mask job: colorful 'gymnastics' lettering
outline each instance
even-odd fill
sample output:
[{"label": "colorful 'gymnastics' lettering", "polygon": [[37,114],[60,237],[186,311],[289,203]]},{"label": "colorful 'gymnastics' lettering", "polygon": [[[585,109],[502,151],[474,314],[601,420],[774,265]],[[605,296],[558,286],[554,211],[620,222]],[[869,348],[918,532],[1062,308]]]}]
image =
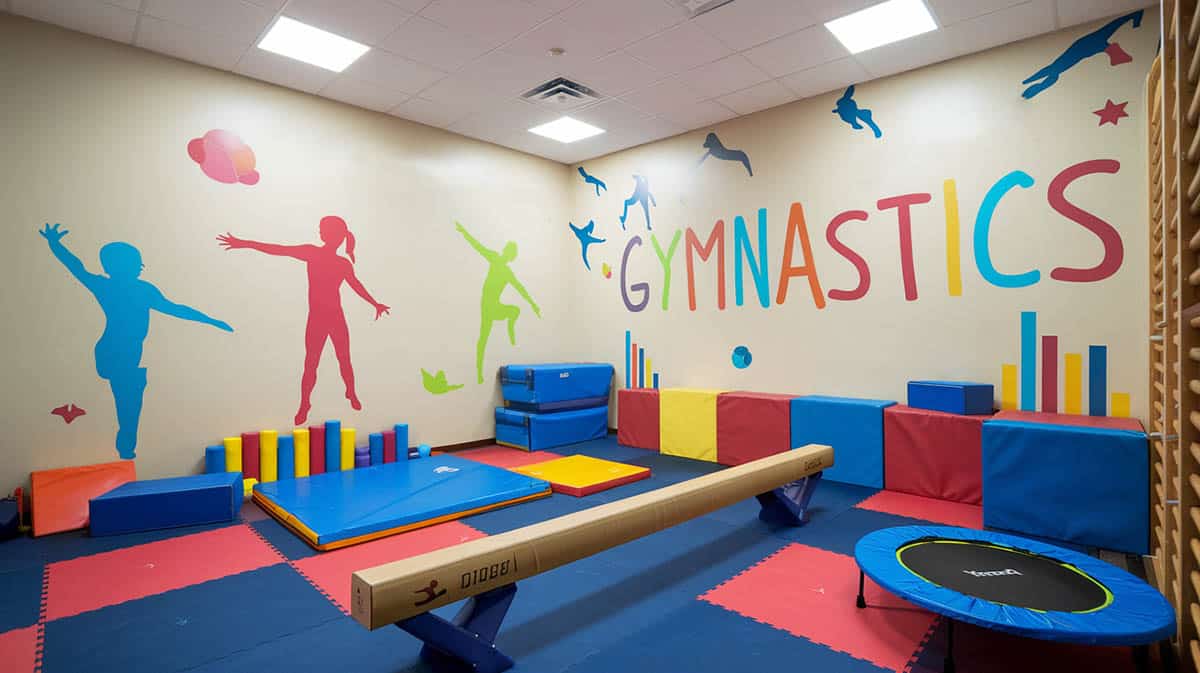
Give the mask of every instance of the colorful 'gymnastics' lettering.
[{"label": "colorful 'gymnastics' lettering", "polygon": [[735,217],[734,226],[735,272],[735,304],[742,307],[744,301],[743,280],[743,249],[747,258],[760,305],[764,308],[768,308],[770,304],[770,292],[767,265],[767,210],[761,207],[758,211],[758,261],[756,262],[749,238],[745,221],[741,215]]},{"label": "colorful 'gymnastics' lettering", "polygon": [[947,287],[949,296],[962,296],[961,249],[960,225],[956,187],[954,179],[946,179],[943,184],[945,217],[946,221],[946,247]]},{"label": "colorful 'gymnastics' lettering", "polygon": [[[776,304],[783,304],[786,300],[790,279],[797,276],[807,276],[816,309],[824,309],[825,301],[821,288],[807,230],[802,204],[796,202],[791,205],[785,237],[785,245],[776,298]],[[799,237],[804,264],[797,266],[792,266],[793,247],[792,240]]]},{"label": "colorful 'gymnastics' lettering", "polygon": [[1120,168],[1119,161],[1109,159],[1084,161],[1066,168],[1051,181],[1048,190],[1048,201],[1052,208],[1065,217],[1079,224],[1097,236],[1104,246],[1104,256],[1096,266],[1083,269],[1064,267],[1058,267],[1049,272],[1052,279],[1067,282],[1094,282],[1113,276],[1123,263],[1123,245],[1120,235],[1109,223],[1069,202],[1065,196],[1065,189],[1076,180],[1084,176],[1099,173],[1116,174]]},{"label": "colorful 'gymnastics' lettering", "polygon": [[838,253],[848,260],[855,268],[859,276],[858,286],[851,290],[832,289],[827,292],[829,299],[840,301],[849,301],[856,300],[864,296],[869,291],[871,280],[870,270],[864,258],[840,241],[836,235],[837,230],[844,224],[850,221],[866,221],[869,213],[859,210],[842,212],[833,218],[827,228],[826,237],[828,244]]},{"label": "colorful 'gymnastics' lettering", "polygon": [[655,234],[651,233],[651,239],[656,255],[663,270],[664,277],[661,306],[664,311],[668,310],[671,276],[671,262],[677,248],[678,243],[682,235],[682,230],[677,229],[674,233],[665,255],[657,239]]},{"label": "colorful 'gymnastics' lettering", "polygon": [[699,256],[701,260],[707,262],[715,248],[717,256],[717,297],[718,309],[723,310],[725,306],[725,287],[724,224],[723,220],[718,220],[704,245],[700,244],[699,239],[691,228],[687,228],[686,239],[686,261],[688,284],[689,307],[691,311],[696,311],[696,303],[694,277],[693,250]]},{"label": "colorful 'gymnastics' lettering", "polygon": [[[649,284],[645,282],[636,283],[631,286],[627,284],[627,278],[628,258],[634,247],[642,246],[642,239],[636,235],[628,241],[622,256],[621,271],[620,275],[621,295],[626,308],[631,312],[639,312],[644,310],[649,301]],[[630,301],[629,292],[641,292],[641,297],[637,304]]]},{"label": "colorful 'gymnastics' lettering", "polygon": [[913,193],[882,199],[877,202],[877,208],[882,211],[896,208],[898,216],[899,244],[905,297],[907,301],[915,301],[918,297],[913,257],[911,227],[911,206],[931,202],[931,195],[927,193]]},{"label": "colorful 'gymnastics' lettering", "polygon": [[977,215],[974,236],[974,252],[976,264],[981,276],[990,283],[999,287],[1010,288],[1025,287],[1037,283],[1040,279],[1040,271],[1034,270],[1017,274],[1009,274],[998,271],[991,258],[989,247],[989,233],[993,217],[1000,200],[1014,187],[1030,188],[1036,183],[1032,177],[1020,169],[1009,173],[996,182],[987,192],[981,204]]}]

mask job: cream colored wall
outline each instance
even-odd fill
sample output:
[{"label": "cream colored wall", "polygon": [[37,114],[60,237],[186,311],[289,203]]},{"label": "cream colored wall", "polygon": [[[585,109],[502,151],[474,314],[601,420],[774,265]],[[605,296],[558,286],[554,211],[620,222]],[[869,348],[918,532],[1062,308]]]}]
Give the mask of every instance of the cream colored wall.
[{"label": "cream colored wall", "polygon": [[[0,442],[0,491],[19,484],[34,469],[114,460],[115,413],[108,385],[95,374],[92,349],[105,324],[95,300],[53,259],[37,229],[60,221],[71,233],[63,241],[96,273],[100,245],[123,240],[140,247],[146,265],[143,276],[170,297],[232,324],[235,333],[159,315],[153,316],[142,362],[149,376],[137,453],[139,475],[152,478],[197,470],[205,445],[228,434],[261,428],[290,429],[298,398],[306,309],[306,272],[298,261],[219,249],[215,236],[228,230],[247,238],[287,243],[317,242],[317,220],[328,213],[343,216],[358,240],[356,273],[377,299],[391,306],[392,314],[374,323],[372,308],[344,287],[342,293],[363,412],[355,413],[347,405],[331,347],[325,347],[309,422],[337,417],[363,434],[408,421],[414,442],[445,444],[492,436],[492,407],[499,401],[492,374],[504,362],[580,358],[566,276],[571,269],[571,243],[560,236],[567,214],[567,170],[561,165],[403,121],[0,13],[0,120],[4,120],[0,194],[7,245],[0,247],[0,301],[2,438]],[[508,239],[520,244],[514,270],[543,308],[539,321],[510,289],[506,300],[524,307],[513,348],[498,323],[488,350],[485,386],[474,383],[474,353],[485,264],[454,231],[455,219],[496,250]],[[236,132],[254,149],[262,182],[252,187],[219,183],[205,177],[185,152],[188,141],[216,127]],[[422,389],[419,368],[442,369],[464,389],[436,398]],[[71,401],[88,413],[68,426],[48,412]]]},{"label": "cream colored wall", "polygon": [[[596,234],[609,240],[591,251],[594,270],[604,261],[614,266],[612,279],[575,267],[589,350],[624,368],[623,331],[631,329],[667,385],[880,397],[903,401],[909,379],[966,379],[993,383],[1000,398],[1001,362],[1018,363],[1020,311],[1037,311],[1039,334],[1058,334],[1061,352],[1084,353],[1084,412],[1087,408],[1087,345],[1109,345],[1109,390],[1130,392],[1134,414],[1145,417],[1147,288],[1144,79],[1155,53],[1158,19],[1149,9],[1141,29],[1123,28],[1115,38],[1133,56],[1134,62],[1111,68],[1104,54],[1082,62],[1034,100],[1021,99],[1022,80],[1063,52],[1071,42],[1097,26],[1083,26],[858,86],[855,99],[872,111],[885,136],[877,141],[866,131],[854,131],[831,113],[841,90],[720,124],[714,129],[726,146],[747,151],[755,172],[750,178],[739,163],[709,160],[697,168],[706,129],[583,163],[588,172],[606,180],[610,190],[600,198],[576,176],[571,196],[574,222],[597,219]],[[662,275],[639,209],[631,209],[628,232],[622,232],[617,219],[637,172],[648,176],[659,206],[652,209],[653,227],[664,247],[676,229],[691,227],[703,243],[719,218],[726,223],[726,309],[717,310],[715,259],[697,266],[697,311],[688,310],[685,240],[674,255],[669,311],[661,310]],[[793,278],[785,304],[775,303],[788,211],[794,201],[803,205],[822,289],[852,289],[859,279],[854,267],[825,242],[826,225],[842,210],[862,209],[870,219],[845,225],[838,236],[867,260],[872,274],[870,291],[863,299],[815,307],[805,278]],[[1098,283],[1064,283],[1047,277],[1056,266],[1089,267],[1101,260],[1100,240],[1047,205],[1047,185],[1065,167],[1092,159],[1116,159],[1121,166],[1118,174],[1079,178],[1066,192],[1071,201],[1115,226],[1124,243],[1124,262],[1116,274]],[[1005,289],[989,284],[975,268],[972,238],[976,214],[987,190],[1002,176],[1020,168],[1037,181],[1032,189],[1014,189],[1001,202],[992,224],[991,255],[1002,272],[1041,269],[1042,280],[1029,288]],[[746,269],[746,304],[734,305],[733,217],[745,216],[754,241],[757,208],[768,208],[770,308],[759,307]],[[913,192],[930,192],[933,201],[913,208],[912,229],[918,300],[906,301],[902,288],[896,212],[880,212],[876,200]],[[956,181],[961,222],[962,296],[948,295],[943,181]],[[649,281],[653,296],[644,312],[627,312],[620,295],[621,254],[634,234],[644,239],[628,260],[629,283]],[[1128,102],[1130,117],[1101,128],[1093,112],[1109,99]],[[736,345],[748,345],[755,359],[748,369],[734,369],[729,354]]]}]

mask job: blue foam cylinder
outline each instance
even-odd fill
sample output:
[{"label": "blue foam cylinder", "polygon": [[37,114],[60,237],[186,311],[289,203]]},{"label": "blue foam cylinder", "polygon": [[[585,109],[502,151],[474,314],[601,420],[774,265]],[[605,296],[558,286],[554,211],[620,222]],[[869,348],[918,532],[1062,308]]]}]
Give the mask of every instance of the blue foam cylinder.
[{"label": "blue foam cylinder", "polygon": [[370,465],[378,465],[383,463],[383,433],[371,433],[369,436],[370,460]]},{"label": "blue foam cylinder", "polygon": [[401,455],[411,457],[409,449],[409,429],[407,424],[394,424],[394,430],[396,437],[396,442],[397,460],[399,460]]},{"label": "blue foam cylinder", "polygon": [[337,420],[333,420],[325,422],[325,459],[326,471],[335,472],[340,470],[341,460],[341,422]]},{"label": "blue foam cylinder", "polygon": [[206,446],[205,453],[205,473],[210,474],[222,473],[225,472],[225,450],[223,445]]},{"label": "blue foam cylinder", "polygon": [[431,446],[427,444],[420,444],[417,448],[418,458],[426,458],[430,457],[431,453]]},{"label": "blue foam cylinder", "polygon": [[295,458],[294,437],[291,435],[279,435],[277,442],[277,450],[278,454],[277,463],[277,479],[291,479],[295,477]]}]

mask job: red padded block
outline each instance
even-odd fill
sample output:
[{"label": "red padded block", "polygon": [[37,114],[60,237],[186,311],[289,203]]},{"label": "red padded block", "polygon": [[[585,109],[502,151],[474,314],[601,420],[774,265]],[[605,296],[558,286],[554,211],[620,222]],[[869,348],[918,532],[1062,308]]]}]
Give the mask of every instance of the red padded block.
[{"label": "red padded block", "polygon": [[1004,410],[996,413],[991,419],[1058,425],[1063,425],[1140,432],[1145,431],[1140,421],[1134,418],[1125,418],[1093,416],[1012,410]]},{"label": "red padded block", "polygon": [[970,504],[982,504],[981,438],[983,422],[991,416],[954,414],[897,405],[884,409],[885,489]]},{"label": "red padded block", "polygon": [[659,391],[655,389],[638,389],[624,388],[618,390],[618,444],[645,449],[660,450],[660,424]]},{"label": "red padded block", "polygon": [[791,400],[798,396],[740,391],[720,393],[717,399],[717,463],[724,465],[738,465],[760,458],[790,450],[791,432]]}]

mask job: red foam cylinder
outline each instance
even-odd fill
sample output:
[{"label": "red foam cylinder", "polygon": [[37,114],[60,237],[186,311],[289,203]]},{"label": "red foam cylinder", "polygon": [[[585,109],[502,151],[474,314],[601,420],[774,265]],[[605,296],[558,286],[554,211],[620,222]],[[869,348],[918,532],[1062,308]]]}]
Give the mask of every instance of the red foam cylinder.
[{"label": "red foam cylinder", "polygon": [[394,430],[383,430],[384,452],[383,463],[391,463],[396,461],[396,434]]},{"label": "red foam cylinder", "polygon": [[243,477],[247,479],[252,478],[257,480],[260,479],[260,437],[258,432],[241,433],[242,443],[242,457]]},{"label": "red foam cylinder", "polygon": [[310,435],[310,475],[320,474],[326,472],[325,457],[325,428],[323,424],[309,427]]}]

